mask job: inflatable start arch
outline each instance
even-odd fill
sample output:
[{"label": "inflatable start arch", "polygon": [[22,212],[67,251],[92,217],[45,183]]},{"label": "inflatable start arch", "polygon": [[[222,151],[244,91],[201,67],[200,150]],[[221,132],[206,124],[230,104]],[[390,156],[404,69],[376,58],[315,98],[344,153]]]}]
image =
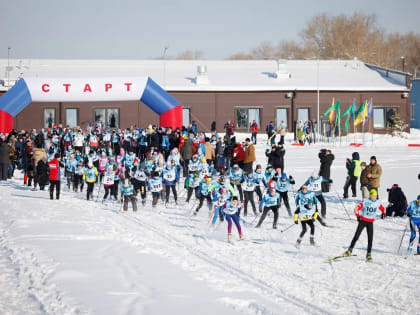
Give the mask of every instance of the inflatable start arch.
[{"label": "inflatable start arch", "polygon": [[84,102],[107,101],[141,101],[160,116],[160,126],[178,128],[182,127],[182,104],[163,89],[149,77],[137,78],[92,78],[88,79],[84,78],[25,78],[19,79],[15,85],[5,94],[0,99],[0,132],[7,133],[13,129],[13,118],[23,110],[28,105],[33,102]]}]

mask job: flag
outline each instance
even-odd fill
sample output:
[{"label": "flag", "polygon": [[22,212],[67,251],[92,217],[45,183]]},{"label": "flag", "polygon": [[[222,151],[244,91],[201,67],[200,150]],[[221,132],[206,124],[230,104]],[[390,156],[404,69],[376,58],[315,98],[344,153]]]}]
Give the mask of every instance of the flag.
[{"label": "flag", "polygon": [[328,113],[329,115],[329,120],[331,125],[337,124],[337,120],[339,120],[340,114],[339,115],[340,102],[338,99],[336,103],[333,97],[331,108],[330,106],[323,114],[325,117]]},{"label": "flag", "polygon": [[343,116],[346,116],[347,114],[347,118],[345,124],[345,132],[348,132],[349,128],[349,124],[350,118],[354,119],[355,117],[356,107],[356,103],[354,99],[353,101],[349,107],[344,111]]},{"label": "flag", "polygon": [[357,111],[355,115],[356,117],[354,121],[354,126],[356,126],[363,122],[364,122],[365,119],[367,115],[367,101],[366,101],[364,102],[363,102]]},{"label": "flag", "polygon": [[365,119],[364,124],[366,124],[369,118],[372,117],[373,117],[373,105],[372,98],[371,98],[368,103],[366,111],[367,111],[367,114]]}]

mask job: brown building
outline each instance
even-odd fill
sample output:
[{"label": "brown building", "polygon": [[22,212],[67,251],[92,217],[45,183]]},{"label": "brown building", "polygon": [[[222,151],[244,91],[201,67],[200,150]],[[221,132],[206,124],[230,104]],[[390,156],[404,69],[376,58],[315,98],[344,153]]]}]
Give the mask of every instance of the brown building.
[{"label": "brown building", "polygon": [[[384,133],[387,121],[394,112],[398,111],[405,122],[410,122],[409,81],[409,74],[366,64],[357,60],[329,60],[325,61],[302,60],[277,61],[273,60],[253,61],[155,60],[138,61],[70,60],[29,60],[10,62],[14,64],[27,65],[24,74],[14,70],[10,74],[11,86],[18,76],[59,77],[63,78],[70,77],[149,76],[164,88],[183,104],[184,126],[194,120],[201,130],[209,131],[211,123],[215,120],[218,131],[222,131],[226,121],[234,120],[236,130],[247,131],[250,123],[254,118],[259,125],[261,132],[265,132],[265,126],[271,121],[279,125],[281,121],[285,122],[290,130],[296,120],[308,120],[317,121],[318,90],[319,92],[319,113],[322,130],[328,129],[328,119],[321,114],[331,105],[333,98],[341,101],[341,113],[355,100],[358,107],[363,101],[373,99],[374,117],[365,129]],[[139,101],[124,101],[120,102],[92,102],[32,103],[14,118],[14,127],[18,129],[29,128],[43,128],[55,123],[72,126],[77,125],[84,127],[98,118],[110,127],[146,126],[151,123],[158,124],[159,118],[154,112]],[[8,79],[3,79],[3,93],[7,88]],[[0,60],[0,68],[8,61]],[[344,129],[344,119],[342,119],[342,129]]]}]

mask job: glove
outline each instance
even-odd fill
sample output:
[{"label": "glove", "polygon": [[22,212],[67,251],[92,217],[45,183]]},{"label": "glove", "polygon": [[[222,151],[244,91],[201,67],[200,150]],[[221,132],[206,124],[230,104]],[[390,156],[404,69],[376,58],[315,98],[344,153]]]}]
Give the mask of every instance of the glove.
[{"label": "glove", "polygon": [[412,214],[411,213],[407,213],[407,217],[411,218]]},{"label": "glove", "polygon": [[290,174],[289,179],[292,180],[293,180],[293,178]]},{"label": "glove", "polygon": [[313,220],[315,221],[317,219],[318,215],[318,211],[316,211],[313,216]]},{"label": "glove", "polygon": [[381,219],[384,219],[385,218],[385,214],[382,213],[381,215]]},{"label": "glove", "polygon": [[320,220],[319,219],[320,224],[325,227],[329,227],[328,226],[324,221]]},{"label": "glove", "polygon": [[297,224],[298,224],[298,214],[294,214],[294,223]]},{"label": "glove", "polygon": [[121,197],[120,202],[123,203],[123,198],[122,199]]},{"label": "glove", "polygon": [[357,221],[360,222],[361,220],[361,218],[359,217],[357,217]]},{"label": "glove", "polygon": [[330,178],[329,183],[333,183],[333,180],[331,179]]}]

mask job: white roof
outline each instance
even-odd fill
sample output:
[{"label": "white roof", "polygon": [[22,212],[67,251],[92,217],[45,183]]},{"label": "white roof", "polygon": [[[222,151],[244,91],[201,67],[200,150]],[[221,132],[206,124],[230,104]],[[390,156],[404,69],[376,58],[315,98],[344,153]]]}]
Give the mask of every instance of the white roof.
[{"label": "white roof", "polygon": [[[10,81],[16,80],[19,76],[26,77],[77,77],[90,77],[119,76],[134,77],[149,76],[168,91],[315,91],[319,85],[319,90],[344,91],[407,91],[405,84],[405,74],[387,77],[384,72],[376,71],[359,60],[319,60],[287,60],[278,64],[277,60],[64,60],[31,59],[27,60],[10,60]],[[0,78],[7,82],[7,59],[0,59]],[[205,66],[208,74],[198,75],[197,66]],[[278,77],[274,76],[278,72]]]}]

